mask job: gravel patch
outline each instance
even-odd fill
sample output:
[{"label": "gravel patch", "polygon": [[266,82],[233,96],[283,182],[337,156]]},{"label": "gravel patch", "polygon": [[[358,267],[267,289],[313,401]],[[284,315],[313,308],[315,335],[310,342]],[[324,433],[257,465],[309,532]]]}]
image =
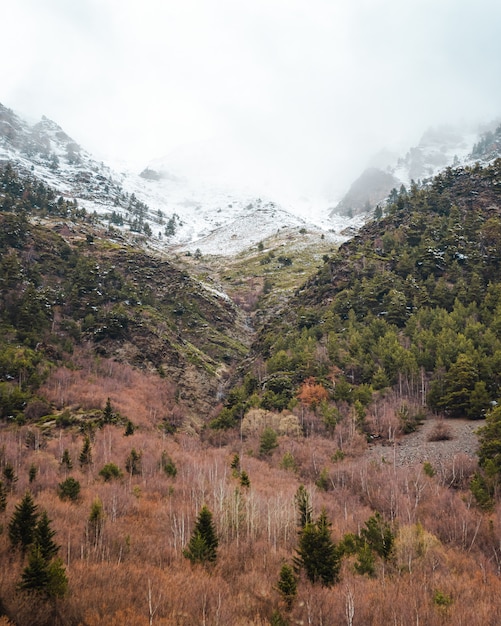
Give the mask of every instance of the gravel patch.
[{"label": "gravel patch", "polygon": [[[475,432],[486,423],[482,420],[471,421],[460,419],[450,419],[446,420],[431,418],[423,423],[416,432],[402,436],[393,444],[371,444],[369,451],[370,457],[379,460],[383,459],[396,464],[397,466],[421,464],[427,461],[434,466],[452,461],[461,454],[477,459],[476,455],[478,448],[478,438]],[[450,439],[441,441],[428,441],[437,427],[445,427],[450,435]]]}]

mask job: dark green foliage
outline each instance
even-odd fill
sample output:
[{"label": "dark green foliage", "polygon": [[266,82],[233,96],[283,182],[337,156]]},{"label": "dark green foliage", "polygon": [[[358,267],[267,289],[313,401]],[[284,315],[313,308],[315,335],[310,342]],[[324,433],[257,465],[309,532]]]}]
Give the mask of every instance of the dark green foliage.
[{"label": "dark green foliage", "polygon": [[240,473],[240,483],[241,487],[249,488],[250,486],[250,480],[248,475],[246,471],[242,470]]},{"label": "dark green foliage", "polygon": [[42,558],[49,561],[55,557],[59,550],[59,546],[53,539],[56,533],[50,526],[51,521],[48,516],[45,510],[41,514],[36,526],[34,537],[34,542]]},{"label": "dark green foliage", "polygon": [[281,568],[277,585],[277,588],[281,595],[287,609],[290,610],[297,594],[297,577],[292,567],[288,563],[284,563]]},{"label": "dark green foliage", "polygon": [[70,454],[68,449],[64,449],[61,459],[61,466],[68,470],[68,471],[72,469],[73,465]]},{"label": "dark green foliage", "polygon": [[390,524],[383,519],[378,511],[365,523],[365,527],[361,529],[360,536],[363,542],[378,555],[384,559],[389,559],[392,553],[395,536],[391,528]]},{"label": "dark green foliage", "polygon": [[367,575],[370,577],[375,577],[375,559],[374,554],[370,547],[367,543],[363,543],[359,548],[357,552],[357,560],[354,565],[354,568],[357,573],[361,575]]},{"label": "dark green foliage", "polygon": [[9,537],[12,547],[20,549],[23,556],[28,548],[34,542],[38,517],[37,507],[30,492],[28,490],[19,504],[16,505],[14,512],[8,526]]},{"label": "dark green foliage", "polygon": [[183,551],[183,555],[193,563],[200,563],[204,564],[213,563],[217,557],[218,540],[214,523],[212,518],[212,514],[204,504],[201,510],[196,521],[194,529],[188,545]]},{"label": "dark green foliage", "polygon": [[260,440],[259,455],[265,457],[271,455],[274,449],[278,447],[278,442],[277,433],[270,427],[266,427],[263,431],[261,435]]},{"label": "dark green foliage", "polygon": [[89,436],[85,436],[81,451],[79,457],[79,463],[82,468],[88,467],[92,462],[92,447],[91,442]]},{"label": "dark green foliage", "polygon": [[63,563],[61,559],[46,560],[43,556],[39,548],[35,545],[30,552],[28,564],[23,571],[20,583],[18,587],[22,591],[29,593],[39,594],[47,598],[60,598],[65,596],[68,591],[68,581]]},{"label": "dark green foliage", "polygon": [[304,485],[300,485],[295,495],[295,500],[296,506],[298,510],[298,518],[299,526],[302,530],[307,524],[312,524],[312,508],[311,503],[310,496]]},{"label": "dark green foliage", "polygon": [[177,474],[177,469],[175,464],[171,457],[170,457],[166,451],[162,451],[161,466],[166,475],[172,478],[175,478]]},{"label": "dark green foliage", "polygon": [[105,424],[112,424],[115,420],[116,417],[114,412],[113,411],[111,404],[110,398],[108,396],[107,401],[105,407],[103,411],[102,423]]},{"label": "dark green foliage", "polygon": [[338,581],[341,563],[340,554],[335,544],[331,538],[330,527],[331,526],[324,509],[318,519],[314,522],[307,523],[300,532],[297,554],[294,560],[295,565],[298,570],[303,568],[310,583],[320,583],[324,586],[331,586]]},{"label": "dark green foliage", "polygon": [[66,480],[59,484],[58,489],[58,494],[61,500],[69,500],[73,502],[77,501],[79,497],[81,487],[79,481],[72,477],[68,477]]},{"label": "dark green foliage", "polygon": [[6,485],[8,489],[12,492],[14,488],[15,483],[17,482],[18,478],[15,472],[14,468],[11,463],[7,462],[4,466],[2,473]]},{"label": "dark green foliage", "polygon": [[135,427],[132,421],[131,420],[127,420],[124,436],[131,436],[133,435],[135,431]]},{"label": "dark green foliage", "polygon": [[126,459],[125,464],[126,471],[131,475],[139,475],[142,470],[142,465],[141,461],[142,455],[139,451],[139,453],[133,448],[130,453]]},{"label": "dark green foliage", "polygon": [[106,482],[122,477],[122,472],[118,466],[114,463],[110,462],[105,465],[99,472],[99,474],[104,480]]},{"label": "dark green foliage", "polygon": [[[451,170],[440,175],[426,187],[412,186],[410,190],[395,191],[384,216],[364,227],[357,236],[342,246],[337,254],[325,259],[324,266],[297,292],[284,313],[265,328],[255,345],[264,359],[270,380],[289,381],[293,388],[271,389],[268,383],[259,390],[262,408],[282,410],[309,375],[321,380],[332,367],[339,371],[331,397],[339,409],[343,403],[354,404],[358,399],[365,407],[374,392],[391,386],[398,396],[422,400],[424,390],[428,389],[428,404],[431,409],[455,417],[482,418],[491,402],[500,396],[501,326],[500,250],[501,246],[501,163],[499,159],[491,167]],[[410,414],[402,420],[403,431],[408,432],[417,425]],[[358,397],[358,390],[365,386],[364,398]]]},{"label": "dark green foliage", "polygon": [[33,464],[32,464],[29,469],[29,482],[30,484],[34,482],[36,478],[38,472],[38,468]]},{"label": "dark green foliage", "polygon": [[0,481],[0,513],[2,513],[5,511],[7,504],[7,489],[3,481]]}]

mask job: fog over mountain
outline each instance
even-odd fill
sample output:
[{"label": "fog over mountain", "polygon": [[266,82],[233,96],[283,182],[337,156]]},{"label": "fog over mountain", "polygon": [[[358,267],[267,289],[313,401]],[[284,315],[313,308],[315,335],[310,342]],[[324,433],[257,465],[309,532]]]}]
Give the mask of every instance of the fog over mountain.
[{"label": "fog over mountain", "polygon": [[400,151],[417,144],[425,128],[446,123],[475,124],[497,118],[501,109],[501,85],[498,80],[501,49],[497,28],[501,19],[501,5],[493,0],[457,1],[408,0],[405,4],[394,0],[329,2],[325,0],[239,3],[232,0],[168,2],[153,0],[141,2],[110,0],[68,3],[63,0],[20,0],[7,6],[1,45],[7,62],[0,69],[3,104],[34,120],[44,115],[57,121],[73,138],[103,159],[125,162],[141,169],[158,157],[189,173],[298,197],[338,199],[377,151],[384,149]]}]

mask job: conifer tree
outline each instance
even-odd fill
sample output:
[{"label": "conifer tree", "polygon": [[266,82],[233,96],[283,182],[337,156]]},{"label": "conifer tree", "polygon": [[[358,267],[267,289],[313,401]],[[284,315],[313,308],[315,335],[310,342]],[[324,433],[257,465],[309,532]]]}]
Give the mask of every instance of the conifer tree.
[{"label": "conifer tree", "polygon": [[10,542],[13,548],[20,548],[23,555],[35,539],[36,528],[38,517],[37,507],[30,492],[27,491],[21,502],[15,506],[15,510],[9,523],[8,529]]},{"label": "conifer tree", "polygon": [[300,534],[299,543],[297,550],[297,555],[294,560],[297,569],[303,568],[308,579],[313,583],[319,582],[324,586],[330,586],[337,582],[339,578],[340,564],[340,556],[336,546],[331,538],[330,531],[330,523],[327,517],[325,510],[323,510],[319,517],[314,523],[310,522],[305,525]]},{"label": "conifer tree", "polygon": [[39,594],[49,598],[57,598],[66,595],[68,587],[68,581],[63,563],[61,559],[46,560],[43,556],[39,546],[34,545],[30,552],[28,564],[22,574],[19,589],[25,592]]},{"label": "conifer tree", "polygon": [[6,508],[7,504],[7,490],[3,482],[4,481],[0,481],[0,513],[4,512]]},{"label": "conifer tree", "polygon": [[293,602],[297,594],[297,577],[292,567],[288,563],[284,563],[281,568],[279,576],[279,580],[277,584],[277,588],[281,595],[285,603],[287,609],[291,610]]},{"label": "conifer tree", "polygon": [[34,543],[39,549],[41,556],[47,561],[49,561],[56,556],[59,550],[59,546],[53,539],[56,533],[50,526],[51,521],[48,517],[47,512],[43,511],[41,514],[35,529],[34,539]]},{"label": "conifer tree", "polygon": [[204,564],[214,562],[217,557],[218,540],[212,514],[205,504],[201,510],[197,519],[192,535],[188,544],[182,554],[193,563],[200,563]]},{"label": "conifer tree", "polygon": [[312,523],[312,508],[309,494],[306,489],[304,485],[300,485],[295,495],[295,502],[298,509],[299,517],[299,525],[302,530],[307,524]]},{"label": "conifer tree", "polygon": [[70,454],[68,449],[64,449],[61,459],[61,466],[65,468],[68,471],[72,469],[73,465]]},{"label": "conifer tree", "polygon": [[84,441],[81,452],[79,458],[79,462],[81,467],[89,466],[92,462],[92,448],[90,439],[88,435],[85,435]]},{"label": "conifer tree", "polygon": [[103,424],[109,424],[113,423],[114,419],[114,413],[111,406],[111,402],[109,396],[106,403],[105,408],[103,411],[103,416],[102,420]]}]

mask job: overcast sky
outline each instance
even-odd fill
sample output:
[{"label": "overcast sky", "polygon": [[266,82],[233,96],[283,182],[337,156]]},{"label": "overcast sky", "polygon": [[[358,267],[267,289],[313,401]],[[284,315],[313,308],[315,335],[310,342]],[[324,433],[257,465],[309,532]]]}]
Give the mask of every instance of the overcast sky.
[{"label": "overcast sky", "polygon": [[2,10],[0,102],[34,121],[44,115],[56,121],[81,145],[101,158],[121,158],[139,166],[165,154],[220,153],[213,160],[223,175],[232,173],[318,194],[362,168],[371,154],[384,147],[410,147],[428,126],[464,120],[489,120],[501,114],[501,2],[494,0],[206,0],[12,0]]}]

